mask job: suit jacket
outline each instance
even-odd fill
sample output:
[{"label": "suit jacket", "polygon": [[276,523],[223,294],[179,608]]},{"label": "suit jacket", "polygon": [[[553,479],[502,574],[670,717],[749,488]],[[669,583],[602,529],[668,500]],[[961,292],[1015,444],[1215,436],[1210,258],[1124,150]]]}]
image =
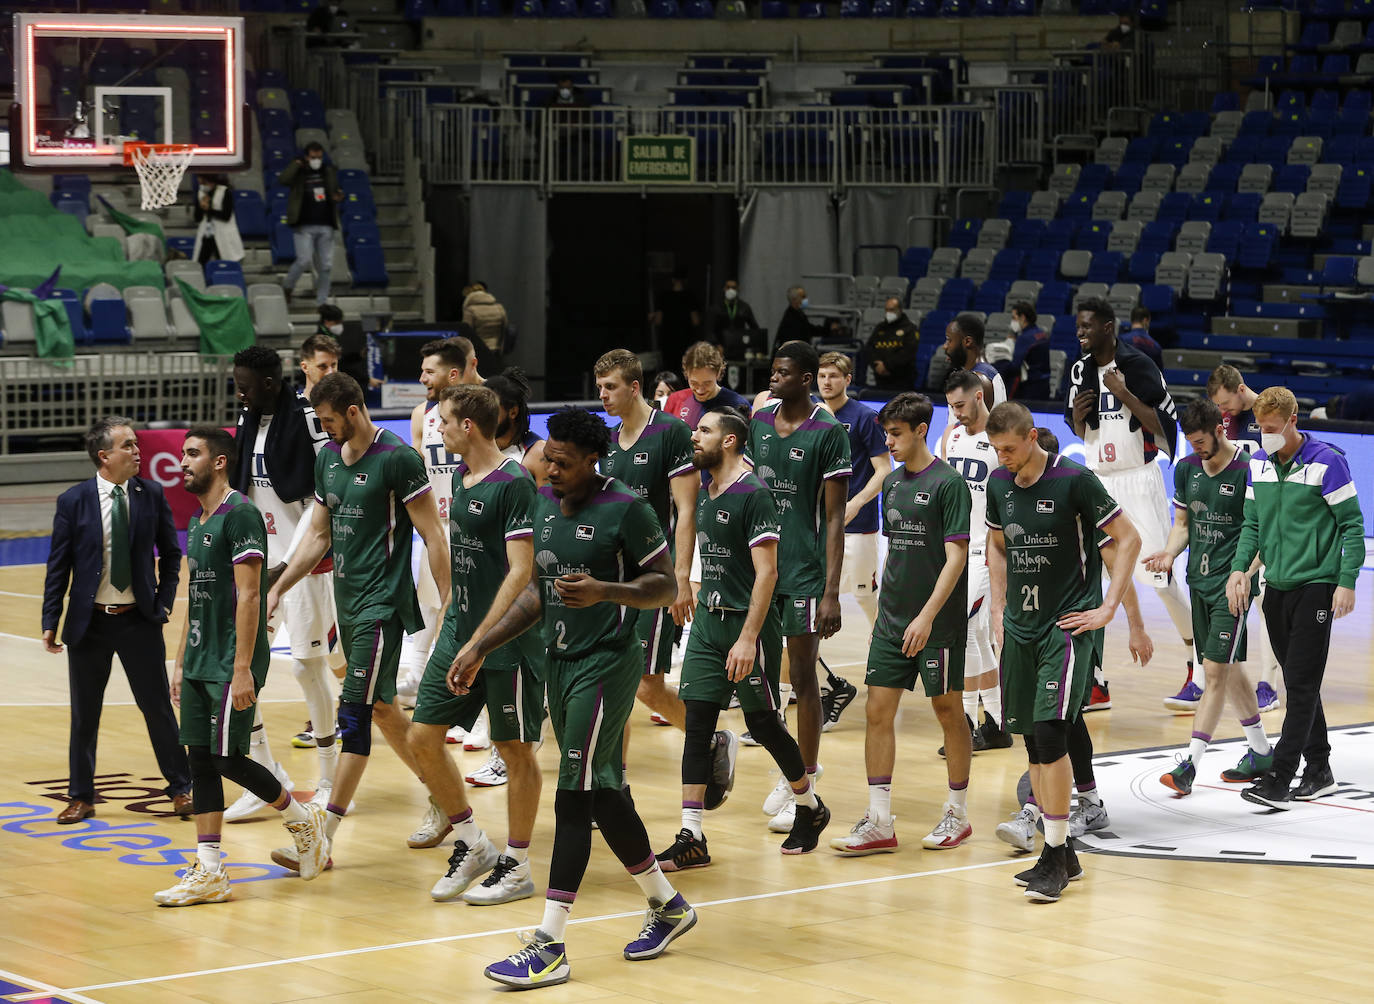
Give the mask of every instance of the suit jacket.
[{"label": "suit jacket", "polygon": [[[92,616],[103,563],[103,531],[95,477],[71,487],[58,498],[46,574],[42,612],[42,630],[56,629],[62,616],[63,596],[70,581],[70,597],[61,639],[67,645],[77,644],[86,632]],[[131,586],[140,613],[155,623],[165,623],[178,586],[182,554],[170,507],[159,484],[136,476],[127,483],[131,544]],[[154,545],[158,552],[154,569]]]}]

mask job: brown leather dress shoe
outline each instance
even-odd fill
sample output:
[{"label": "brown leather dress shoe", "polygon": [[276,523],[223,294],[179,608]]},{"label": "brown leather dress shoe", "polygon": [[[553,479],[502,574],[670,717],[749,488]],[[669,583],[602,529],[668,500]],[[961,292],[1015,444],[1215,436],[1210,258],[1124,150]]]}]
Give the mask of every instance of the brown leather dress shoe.
[{"label": "brown leather dress shoe", "polygon": [[68,825],[77,823],[95,815],[95,807],[90,803],[79,800],[72,800],[64,810],[57,816],[56,821],[59,825]]},{"label": "brown leather dress shoe", "polygon": [[190,792],[174,795],[172,800],[174,813],[184,819],[189,819],[193,812],[193,800]]}]

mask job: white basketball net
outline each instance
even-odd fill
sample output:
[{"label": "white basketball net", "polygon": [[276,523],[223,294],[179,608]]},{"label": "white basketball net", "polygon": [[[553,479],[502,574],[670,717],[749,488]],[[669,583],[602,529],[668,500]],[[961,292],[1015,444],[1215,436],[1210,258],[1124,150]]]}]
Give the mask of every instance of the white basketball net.
[{"label": "white basketball net", "polygon": [[141,206],[143,210],[159,209],[174,204],[177,200],[179,186],[184,172],[195,151],[195,145],[180,145],[161,149],[150,147],[134,147],[131,151],[132,161],[141,183],[142,195]]}]

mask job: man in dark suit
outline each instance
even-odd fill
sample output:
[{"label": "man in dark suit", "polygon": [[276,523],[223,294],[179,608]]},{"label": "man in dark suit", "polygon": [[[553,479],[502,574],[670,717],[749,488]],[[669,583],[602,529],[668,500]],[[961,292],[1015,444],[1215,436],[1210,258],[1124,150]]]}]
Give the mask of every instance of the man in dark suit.
[{"label": "man in dark suit", "polygon": [[64,825],[95,815],[94,773],[99,724],[113,657],[118,655],[145,723],[176,814],[189,817],[192,809],[189,767],[170,700],[162,625],[168,620],[179,580],[181,554],[170,508],[158,483],[138,478],[139,446],[130,419],[110,416],[97,422],[86,434],[86,449],[97,469],[96,476],[65,491],[57,501],[42,609],[43,642],[48,653],[64,651],[56,639],[65,590],[71,587],[61,641],[67,645],[72,708],[69,753],[69,804],[56,819]]}]

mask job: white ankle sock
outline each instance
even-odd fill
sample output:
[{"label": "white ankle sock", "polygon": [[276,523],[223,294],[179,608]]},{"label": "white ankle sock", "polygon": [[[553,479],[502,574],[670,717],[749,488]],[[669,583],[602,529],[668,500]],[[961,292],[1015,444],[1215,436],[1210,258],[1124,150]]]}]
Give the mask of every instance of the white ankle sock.
[{"label": "white ankle sock", "polygon": [[572,904],[552,899],[546,899],[544,915],[538,929],[551,937],[554,942],[564,942],[566,928],[570,915]]},{"label": "white ankle sock", "polygon": [[505,849],[505,855],[518,863],[522,864],[528,861],[529,847],[528,843],[517,846],[508,842]]},{"label": "white ankle sock", "polygon": [[966,815],[967,811],[967,792],[968,794],[967,781],[964,785],[957,789],[951,786],[948,792],[947,802],[953,806],[959,815]]},{"label": "white ankle sock", "polygon": [[1203,738],[1195,734],[1190,741],[1189,754],[1193,767],[1197,769],[1201,762],[1211,737]]},{"label": "white ankle sock", "polygon": [[1055,819],[1046,814],[1044,818],[1045,834],[1045,842],[1047,846],[1061,846],[1066,842],[1068,822],[1067,816]]},{"label": "white ankle sock", "polygon": [[660,905],[668,903],[677,893],[655,860],[650,867],[632,876],[644,895],[651,901],[657,901]]},{"label": "white ankle sock", "polygon": [[818,804],[815,793],[814,774],[808,773],[805,778],[806,782],[806,786],[805,790],[800,792],[793,788],[793,795],[798,805],[803,805],[813,809],[817,808]]},{"label": "white ankle sock", "polygon": [[976,690],[972,691],[965,690],[962,696],[963,709],[967,717],[974,721],[975,727],[978,725],[977,714],[979,695]]},{"label": "white ankle sock", "polygon": [[874,822],[884,825],[889,825],[892,819],[891,812],[891,778],[884,779],[870,779],[868,784],[869,800],[869,813]]},{"label": "white ankle sock", "polygon": [[196,849],[197,853],[197,860],[203,870],[210,872],[218,872],[221,868],[221,847],[220,842],[217,838],[213,840],[198,840]]},{"label": "white ankle sock", "polygon": [[1002,718],[1002,711],[1001,692],[999,686],[988,689],[979,689],[978,695],[982,702],[985,712],[990,719],[1000,727]]},{"label": "white ankle sock", "polygon": [[684,805],[681,812],[682,828],[689,830],[695,838],[699,840],[703,839],[702,823],[703,809],[699,804],[689,807]]},{"label": "white ankle sock", "polygon": [[1269,755],[1272,751],[1263,726],[1259,721],[1252,724],[1241,724],[1250,749],[1259,755]]},{"label": "white ankle sock", "polygon": [[288,796],[287,805],[280,810],[284,823],[295,823],[308,821],[310,817],[308,810],[300,803]]}]

